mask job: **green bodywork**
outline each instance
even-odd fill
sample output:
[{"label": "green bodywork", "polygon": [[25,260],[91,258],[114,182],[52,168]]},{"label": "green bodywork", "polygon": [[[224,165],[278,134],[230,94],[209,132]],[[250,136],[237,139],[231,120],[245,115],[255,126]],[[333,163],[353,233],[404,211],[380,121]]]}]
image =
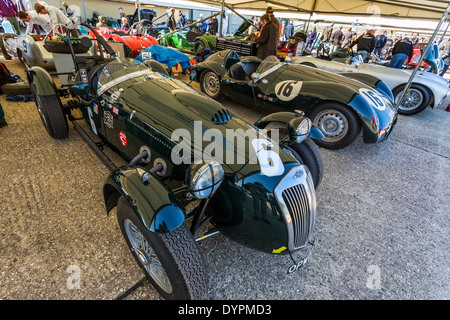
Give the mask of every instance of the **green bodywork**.
[{"label": "green bodywork", "polygon": [[[284,254],[288,252],[288,220],[278,204],[273,190],[290,170],[303,167],[289,150],[281,145],[278,154],[282,165],[275,175],[264,174],[258,156],[265,148],[252,151],[252,144],[255,138],[262,139],[270,144],[270,138],[258,131],[235,114],[231,115],[221,104],[198,92],[187,85],[164,74],[154,72],[146,66],[126,64],[122,70],[116,60],[106,65],[99,78],[97,89],[91,104],[82,107],[83,114],[92,130],[96,134],[128,162],[145,148],[151,153],[147,164],[142,167],[121,167],[110,174],[105,182],[104,191],[105,204],[108,211],[115,206],[119,196],[124,196],[145,226],[153,232],[167,232],[179,226],[185,215],[184,208],[165,183],[152,173],[147,181],[142,181],[143,170],[149,170],[157,159],[167,164],[165,177],[184,185],[190,164],[199,150],[210,150],[214,145],[214,151],[203,155],[203,160],[223,154],[225,178],[208,206],[216,225],[222,233],[241,244],[264,252]],[[190,148],[175,149],[183,140],[173,132],[187,132],[193,140]],[[174,164],[173,151],[177,155],[186,154],[188,163]],[[76,84],[73,91],[78,92],[83,90],[83,84]],[[237,144],[244,141],[243,148]],[[314,193],[313,187],[307,192]],[[228,136],[229,130],[234,135]]]},{"label": "green bodywork", "polygon": [[[193,51],[194,47],[194,44],[188,41],[183,33],[178,32],[161,39],[158,40],[159,45],[171,47],[187,51]],[[166,31],[161,31],[161,34],[164,35]]]}]

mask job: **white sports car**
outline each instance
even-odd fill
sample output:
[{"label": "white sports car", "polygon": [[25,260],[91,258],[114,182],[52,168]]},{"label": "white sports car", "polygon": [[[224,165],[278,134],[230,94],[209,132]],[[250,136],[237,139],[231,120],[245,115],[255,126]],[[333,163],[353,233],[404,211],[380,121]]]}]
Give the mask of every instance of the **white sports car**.
[{"label": "white sports car", "polygon": [[[378,78],[387,84],[392,91],[396,103],[411,75],[412,71],[410,70],[388,68],[384,66],[373,64],[363,64],[351,65],[338,62],[315,58],[311,56],[305,56],[303,57],[290,57],[290,63],[307,65],[331,72],[336,73],[355,73],[355,78],[358,74],[368,74]],[[419,113],[429,106],[432,108],[439,105],[450,93],[449,82],[438,75],[428,72],[418,71],[413,80],[412,86],[406,96],[405,102],[399,108],[398,112],[403,115],[411,115]]]}]

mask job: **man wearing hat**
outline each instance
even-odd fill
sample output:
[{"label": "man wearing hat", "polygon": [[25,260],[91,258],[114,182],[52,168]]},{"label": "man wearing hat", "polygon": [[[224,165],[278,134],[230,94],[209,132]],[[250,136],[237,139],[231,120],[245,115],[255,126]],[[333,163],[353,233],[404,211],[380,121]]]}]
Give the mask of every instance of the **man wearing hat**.
[{"label": "man wearing hat", "polygon": [[269,17],[271,22],[275,25],[278,36],[279,38],[279,33],[280,25],[278,19],[273,15],[274,11],[272,7],[267,7],[266,12],[266,13]]},{"label": "man wearing hat", "polygon": [[122,21],[123,18],[127,18],[127,16],[122,7],[119,7],[118,10],[119,10],[120,20]]}]

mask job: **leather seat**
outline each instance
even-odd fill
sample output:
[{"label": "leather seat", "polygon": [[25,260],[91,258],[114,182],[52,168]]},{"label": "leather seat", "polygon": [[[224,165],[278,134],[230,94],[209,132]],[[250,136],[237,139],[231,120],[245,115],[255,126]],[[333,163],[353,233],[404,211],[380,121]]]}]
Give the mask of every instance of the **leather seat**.
[{"label": "leather seat", "polygon": [[233,65],[229,68],[229,76],[236,80],[246,80],[246,74],[241,64],[238,63]]}]

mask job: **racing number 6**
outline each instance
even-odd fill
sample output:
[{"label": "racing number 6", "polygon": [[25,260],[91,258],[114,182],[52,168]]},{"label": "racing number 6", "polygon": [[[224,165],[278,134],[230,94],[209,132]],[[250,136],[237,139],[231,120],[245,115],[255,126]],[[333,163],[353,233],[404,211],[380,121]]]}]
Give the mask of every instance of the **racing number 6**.
[{"label": "racing number 6", "polygon": [[280,95],[286,96],[284,97],[288,97],[292,94],[293,88],[293,83],[298,83],[296,82],[284,82],[279,88],[278,92],[277,93],[278,97]]},{"label": "racing number 6", "polygon": [[273,143],[265,139],[253,139],[252,144],[257,156],[258,160],[260,164],[261,172],[263,175],[270,176],[278,176],[284,173],[284,167],[281,159],[277,152],[272,150],[268,150],[268,147],[272,147]]}]

